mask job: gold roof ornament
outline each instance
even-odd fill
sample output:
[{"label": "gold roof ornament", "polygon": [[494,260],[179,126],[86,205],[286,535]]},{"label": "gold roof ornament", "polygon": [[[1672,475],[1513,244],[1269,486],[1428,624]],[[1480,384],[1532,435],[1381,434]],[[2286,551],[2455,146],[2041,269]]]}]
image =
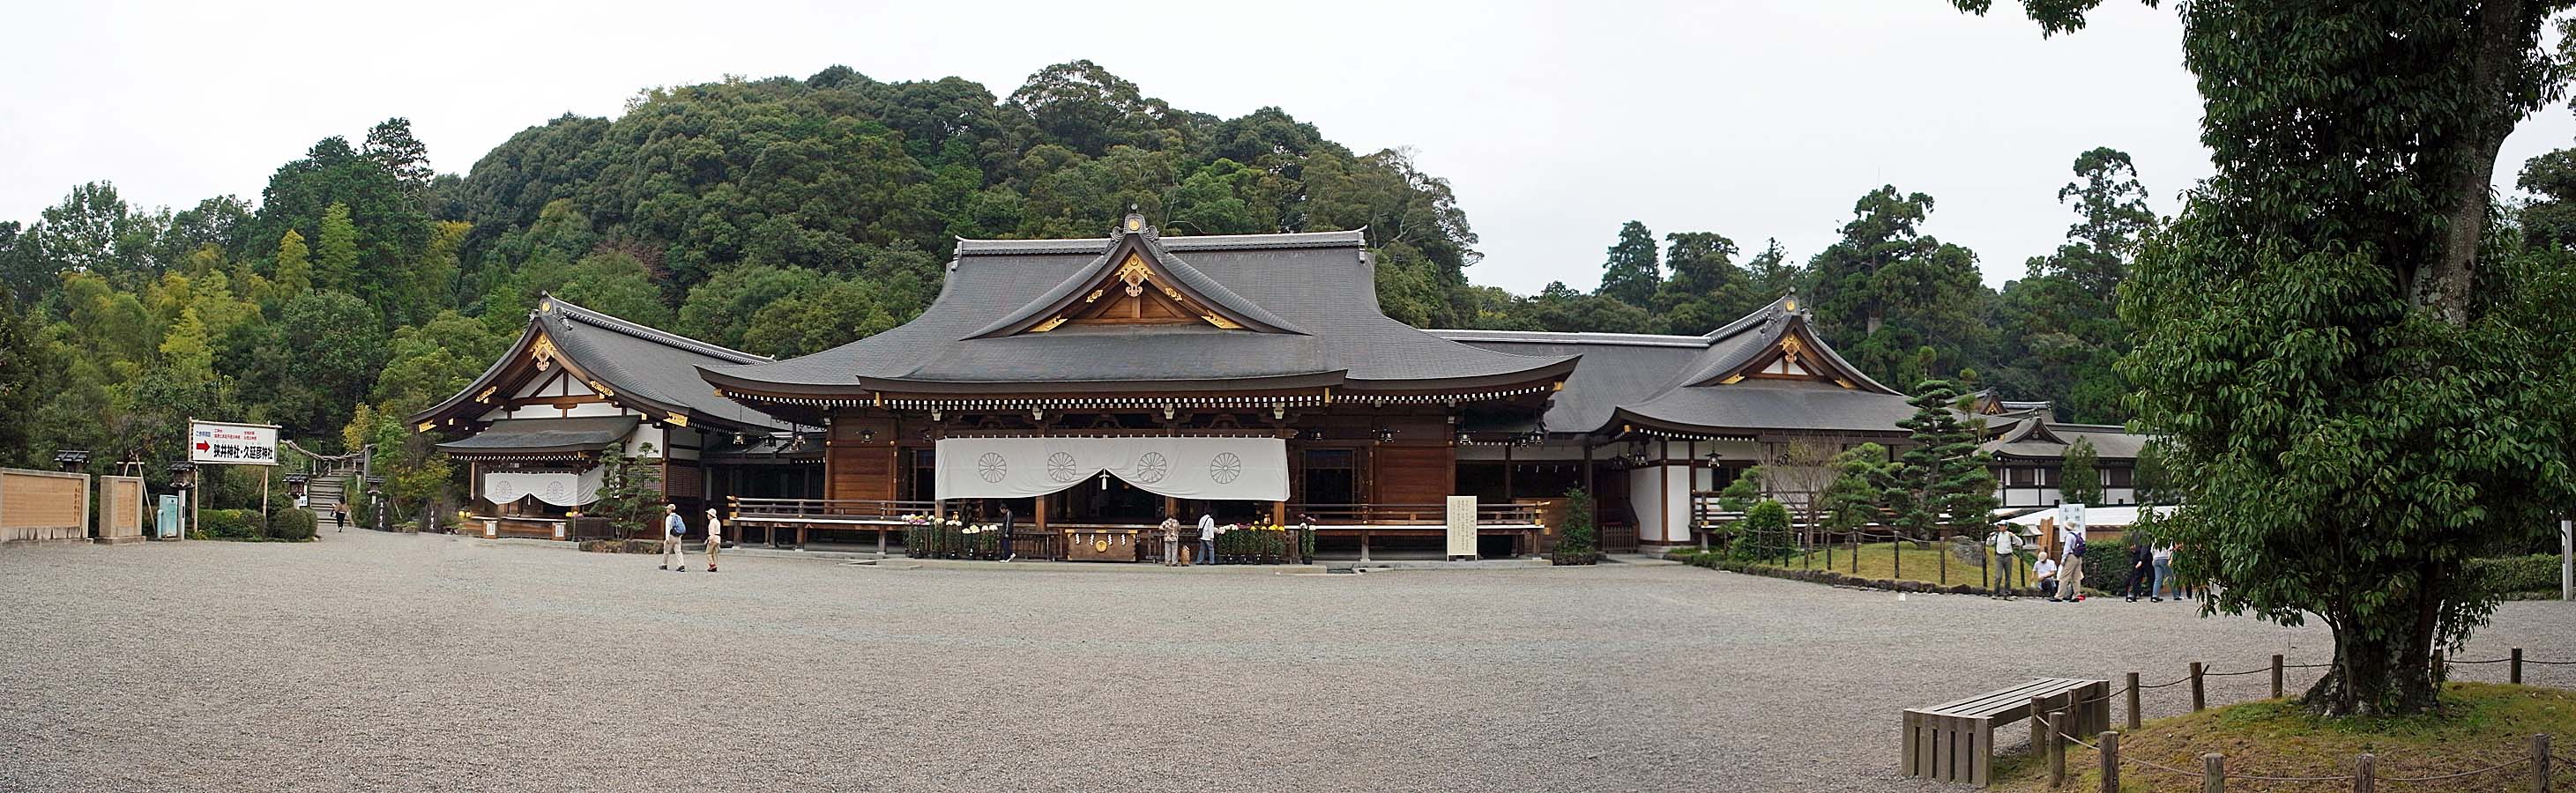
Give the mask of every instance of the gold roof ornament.
[{"label": "gold roof ornament", "polygon": [[1131,297],[1142,296],[1144,283],[1150,279],[1151,272],[1141,257],[1131,253],[1116,273],[1116,278],[1125,285],[1126,294]]}]

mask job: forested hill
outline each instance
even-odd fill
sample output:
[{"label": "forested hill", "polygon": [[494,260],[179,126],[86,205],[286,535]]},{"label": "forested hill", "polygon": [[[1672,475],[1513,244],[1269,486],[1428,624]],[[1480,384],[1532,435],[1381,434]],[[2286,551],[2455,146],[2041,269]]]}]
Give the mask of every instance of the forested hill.
[{"label": "forested hill", "polygon": [[1835,244],[1800,264],[1774,244],[1747,258],[1734,240],[1703,230],[1656,235],[1634,222],[1612,234],[1598,290],[1556,285],[1529,297],[1469,284],[1477,238],[1446,181],[1418,170],[1402,150],[1354,151],[1276,107],[1229,119],[1175,108],[1085,60],[1043,69],[1005,97],[964,79],[887,83],[838,66],[803,79],[734,80],[641,92],[615,120],[567,115],[516,134],[459,175],[439,173],[403,118],[386,121],[355,142],[333,135],[277,170],[254,202],[224,195],[180,211],[129,207],[106,182],[78,186],[37,220],[0,222],[0,268],[16,308],[0,326],[0,414],[35,417],[0,426],[0,454],[28,463],[58,447],[92,449],[97,460],[174,458],[180,422],[189,415],[273,422],[317,448],[371,442],[407,449],[425,488],[436,462],[398,420],[452,392],[498,354],[540,292],[752,352],[790,357],[827,348],[905,322],[931,300],[954,238],[1099,236],[1132,204],[1175,235],[1368,229],[1385,311],[1421,326],[1701,333],[1797,287],[1851,358],[1892,383],[1974,370],[2015,397],[2073,399],[2076,418],[2115,418],[2117,387],[2107,364],[2123,347],[2108,292],[2146,216],[2126,155],[2102,149],[2077,162],[2079,223],[2067,252],[2031,260],[2032,276],[1999,296],[1978,281],[1975,254],[1921,232],[1933,201],[1886,186],[1861,195]]}]

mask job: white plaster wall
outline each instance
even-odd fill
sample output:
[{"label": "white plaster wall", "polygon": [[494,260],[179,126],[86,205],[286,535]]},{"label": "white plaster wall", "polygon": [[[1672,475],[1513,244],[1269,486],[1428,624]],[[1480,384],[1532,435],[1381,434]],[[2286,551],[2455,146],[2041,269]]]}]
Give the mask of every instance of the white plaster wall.
[{"label": "white plaster wall", "polygon": [[[1670,466],[1652,466],[1629,470],[1629,496],[1632,509],[1637,518],[1639,540],[1650,543],[1686,542],[1689,538],[1689,494],[1695,471],[1688,466],[1674,465]],[[1668,511],[1671,517],[1670,525],[1666,525],[1665,518]]]}]

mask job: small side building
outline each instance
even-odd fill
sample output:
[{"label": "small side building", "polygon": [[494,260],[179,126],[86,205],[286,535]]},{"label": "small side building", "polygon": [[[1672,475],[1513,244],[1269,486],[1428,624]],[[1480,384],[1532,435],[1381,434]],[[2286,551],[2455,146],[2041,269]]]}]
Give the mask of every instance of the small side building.
[{"label": "small side building", "polygon": [[468,467],[471,515],[497,524],[500,534],[565,539],[570,518],[597,499],[605,455],[620,451],[652,465],[663,494],[687,515],[693,532],[702,531],[703,510],[730,495],[819,498],[822,488],[822,428],[799,426],[718,397],[696,375],[696,366],[763,364],[771,359],[662,331],[548,296],[541,298],[518,341],[465,389],[410,419],[416,431],[449,437],[436,447]]}]

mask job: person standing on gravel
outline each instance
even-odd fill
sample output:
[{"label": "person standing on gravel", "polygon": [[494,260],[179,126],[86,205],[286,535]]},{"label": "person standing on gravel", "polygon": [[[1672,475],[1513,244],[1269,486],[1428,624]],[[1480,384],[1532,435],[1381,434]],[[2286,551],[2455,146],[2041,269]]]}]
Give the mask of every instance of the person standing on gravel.
[{"label": "person standing on gravel", "polygon": [[[2169,545],[2159,543],[2154,545],[2151,555],[2153,578],[2149,591],[2150,602],[2161,602],[2164,598],[2167,586],[2171,583],[2171,565],[2173,550]],[[2176,599],[2180,599],[2177,592]]]},{"label": "person standing on gravel", "polygon": [[1195,562],[1202,564],[1215,564],[1215,542],[1217,534],[1217,525],[1211,513],[1204,512],[1198,521],[1199,537],[1199,552]]},{"label": "person standing on gravel", "polygon": [[2151,553],[2146,543],[2134,543],[2130,545],[2129,568],[2122,590],[2126,597],[2126,602],[2135,602],[2140,598],[2141,590],[2151,588],[2151,577],[2153,573]]},{"label": "person standing on gravel", "polygon": [[718,572],[718,557],[722,539],[722,525],[716,510],[711,508],[706,511],[706,529],[707,535],[705,552],[708,573]]},{"label": "person standing on gravel", "polygon": [[2084,559],[2087,549],[2082,530],[2071,526],[2061,527],[2060,546],[2061,553],[2058,598],[2068,602],[2080,602],[2083,598],[2081,589],[2085,572]]},{"label": "person standing on gravel", "polygon": [[685,554],[681,544],[686,531],[685,521],[677,512],[676,504],[666,504],[666,517],[664,523],[662,570],[673,570],[675,562],[677,571],[686,572]]},{"label": "person standing on gravel", "polygon": [[1163,565],[1168,566],[1181,566],[1183,563],[1180,538],[1180,525],[1175,516],[1168,515],[1160,525],[1163,544]]},{"label": "person standing on gravel", "polygon": [[2015,554],[2019,541],[2007,525],[1997,525],[1988,539],[1994,559],[1991,568],[1994,572],[1993,585],[1989,593],[1991,597],[2010,598],[2011,584],[2017,558]]}]

